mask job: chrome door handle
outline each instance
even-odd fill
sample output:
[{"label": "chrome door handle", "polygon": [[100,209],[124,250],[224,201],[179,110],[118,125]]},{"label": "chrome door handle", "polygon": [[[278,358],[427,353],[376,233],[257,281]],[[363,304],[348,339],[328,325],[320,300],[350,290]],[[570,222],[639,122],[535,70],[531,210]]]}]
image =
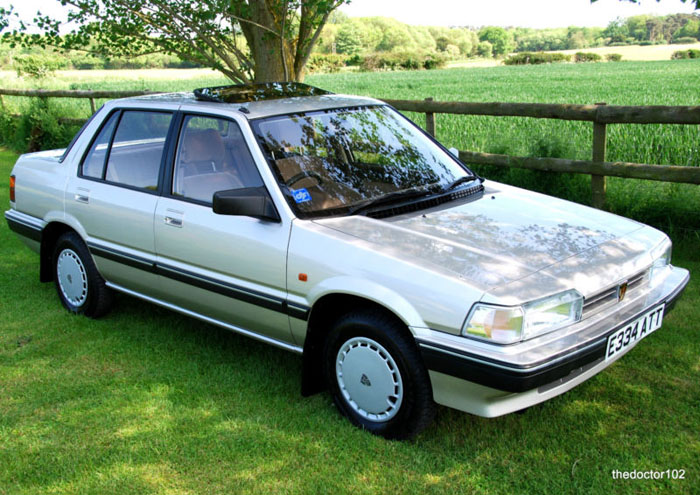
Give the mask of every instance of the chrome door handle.
[{"label": "chrome door handle", "polygon": [[173,217],[165,216],[164,220],[165,224],[170,226],[182,228],[182,219]]},{"label": "chrome door handle", "polygon": [[76,202],[85,203],[85,204],[89,203],[89,198],[90,190],[86,188],[82,187],[77,187],[74,195],[74,199]]}]

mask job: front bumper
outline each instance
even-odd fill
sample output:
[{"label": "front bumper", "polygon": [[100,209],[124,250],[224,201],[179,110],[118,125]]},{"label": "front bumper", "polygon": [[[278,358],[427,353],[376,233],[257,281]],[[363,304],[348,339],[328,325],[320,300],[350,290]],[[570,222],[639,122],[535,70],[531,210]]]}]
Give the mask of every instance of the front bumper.
[{"label": "front bumper", "polygon": [[[508,346],[494,346],[451,335],[424,329],[413,329],[426,366],[430,372],[436,402],[484,416],[496,416],[527,407],[564,392],[593,376],[619,358],[604,361],[608,337],[628,323],[633,321],[655,306],[665,302],[664,318],[689,282],[689,271],[674,266],[662,282],[640,294],[633,300],[581,322],[564,332],[557,332],[532,341]],[[510,397],[509,405],[505,405],[504,397]],[[501,404],[497,407],[489,407],[495,402]],[[632,346],[619,355],[624,355]]]}]

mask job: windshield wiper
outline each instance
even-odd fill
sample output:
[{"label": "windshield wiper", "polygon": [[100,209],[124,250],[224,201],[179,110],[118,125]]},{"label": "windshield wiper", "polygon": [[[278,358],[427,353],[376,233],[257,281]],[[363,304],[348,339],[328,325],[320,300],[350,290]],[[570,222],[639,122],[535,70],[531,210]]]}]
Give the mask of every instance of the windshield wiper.
[{"label": "windshield wiper", "polygon": [[412,189],[409,190],[397,191],[386,194],[362,203],[350,208],[347,214],[352,215],[363,213],[369,209],[383,205],[403,200],[413,199],[426,196],[432,194],[431,191]]},{"label": "windshield wiper", "polygon": [[473,175],[468,175],[470,176],[463,176],[455,180],[443,188],[443,192],[449,191],[455,188],[464,183],[473,181],[478,179],[478,177]]}]

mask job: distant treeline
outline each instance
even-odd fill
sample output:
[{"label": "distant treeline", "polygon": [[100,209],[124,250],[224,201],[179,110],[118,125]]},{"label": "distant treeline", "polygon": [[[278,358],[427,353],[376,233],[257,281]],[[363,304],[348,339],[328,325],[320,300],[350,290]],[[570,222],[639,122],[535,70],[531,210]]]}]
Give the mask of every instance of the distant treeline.
[{"label": "distant treeline", "polygon": [[591,28],[575,27],[548,29],[485,27],[481,28],[461,27],[431,27],[407,25],[393,19],[377,17],[365,18],[350,18],[341,13],[336,13],[324,29],[316,50],[320,53],[334,53],[351,55],[393,51],[418,51],[437,52],[452,58],[483,56],[501,57],[513,52],[530,52],[549,51],[635,44],[656,44],[697,41],[700,37],[700,16],[696,14],[676,14],[665,16],[641,15],[612,21],[606,28]]},{"label": "distant treeline", "polygon": [[[503,58],[514,52],[542,52],[560,50],[579,50],[592,47],[637,44],[644,45],[674,43],[691,43],[700,40],[700,14],[676,14],[665,16],[640,15],[612,21],[606,28],[589,28],[575,27],[548,29],[485,27],[441,27],[411,26],[390,18],[377,17],[351,18],[341,12],[335,11],[324,28],[308,65],[309,72],[331,72],[351,64],[366,70],[427,69],[441,67],[448,61],[477,57],[488,58]],[[126,58],[106,58],[85,52],[73,52],[65,55],[48,48],[15,49],[0,41],[0,68],[17,70],[20,74],[41,76],[41,72],[62,69],[129,69],[152,68],[190,68],[198,65],[168,54],[155,54]]]},{"label": "distant treeline", "polygon": [[575,27],[537,30],[524,28],[516,28],[511,30],[515,45],[514,51],[522,52],[531,51],[547,51],[579,49],[601,46],[620,46],[637,44],[644,45],[678,43],[692,43],[700,39],[700,16],[693,14],[675,14],[666,16],[657,16],[643,15],[614,20],[605,28],[585,28]]},{"label": "distant treeline", "polygon": [[192,68],[200,66],[189,61],[182,60],[176,56],[165,54],[152,54],[135,57],[119,57],[107,58],[88,53],[75,51],[65,54],[56,51],[51,48],[43,48],[35,47],[29,48],[11,47],[6,43],[0,42],[0,69],[23,71],[25,67],[35,64],[44,64],[51,70],[73,69],[82,70],[105,69],[132,69],[155,68]]}]

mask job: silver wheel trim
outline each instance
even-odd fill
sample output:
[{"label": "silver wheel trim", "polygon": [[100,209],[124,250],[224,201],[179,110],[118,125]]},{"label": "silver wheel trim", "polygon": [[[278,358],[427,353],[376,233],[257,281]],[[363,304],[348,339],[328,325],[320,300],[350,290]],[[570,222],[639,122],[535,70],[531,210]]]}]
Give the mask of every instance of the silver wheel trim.
[{"label": "silver wheel trim", "polygon": [[336,359],[336,376],[340,391],[348,405],[358,414],[364,418],[372,421],[383,422],[390,420],[397,414],[400,409],[404,393],[402,379],[397,365],[393,358],[386,349],[374,340],[364,337],[355,337],[348,340],[340,347]]},{"label": "silver wheel trim", "polygon": [[72,305],[78,307],[84,304],[87,298],[88,290],[88,282],[86,270],[82,261],[78,255],[71,249],[65,249],[60,252],[57,261],[57,278],[59,287],[64,298]]}]

